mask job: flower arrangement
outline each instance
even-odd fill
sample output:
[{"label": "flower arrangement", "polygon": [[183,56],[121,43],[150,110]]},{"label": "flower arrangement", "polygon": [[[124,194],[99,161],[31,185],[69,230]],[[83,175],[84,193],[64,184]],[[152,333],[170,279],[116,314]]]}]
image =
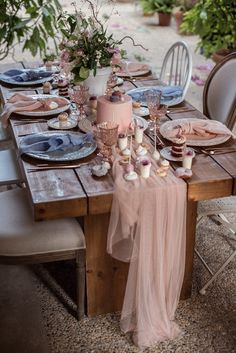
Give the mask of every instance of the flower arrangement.
[{"label": "flower arrangement", "polygon": [[61,50],[61,60],[62,66],[66,64],[70,66],[70,70],[74,75],[74,81],[78,82],[87,79],[92,69],[93,75],[95,76],[98,68],[108,67],[110,64],[117,65],[127,52],[119,48],[125,38],[129,38],[133,43],[133,45],[137,46],[131,37],[126,36],[119,40],[115,40],[112,34],[108,34],[107,29],[98,17],[99,10],[93,2],[89,0],[85,0],[85,2],[89,6],[90,14],[86,16],[83,12],[77,10],[75,3],[73,3],[75,11],[74,15],[65,13],[60,16],[59,25],[64,38],[62,42],[59,46]]}]

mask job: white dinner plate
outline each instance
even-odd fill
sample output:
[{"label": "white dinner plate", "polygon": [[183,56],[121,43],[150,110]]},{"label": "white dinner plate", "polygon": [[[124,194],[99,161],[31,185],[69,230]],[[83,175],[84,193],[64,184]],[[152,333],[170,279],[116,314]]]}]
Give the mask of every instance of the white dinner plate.
[{"label": "white dinner plate", "polygon": [[[16,86],[32,86],[42,84],[45,82],[52,81],[53,79],[53,77],[51,76],[47,77],[43,77],[37,80],[27,81],[18,82],[14,80],[10,77],[3,74],[1,74],[0,77],[0,81]],[[30,71],[28,70],[30,69],[26,70],[24,71]],[[35,70],[36,72],[36,69],[32,69]],[[40,70],[39,68],[38,70]]]},{"label": "white dinner plate", "polygon": [[[81,131],[86,132],[92,132],[93,128],[92,129],[92,124],[95,120],[94,118],[88,117],[84,119],[83,119],[80,121],[79,121],[78,125]],[[136,122],[137,125],[144,127],[144,130],[146,130],[148,126],[148,122],[143,118],[139,116],[134,115],[133,118]]]},{"label": "white dinner plate", "polygon": [[134,108],[133,111],[133,113],[137,116],[144,117],[149,115],[149,109],[147,107],[141,106],[139,110],[134,112]]},{"label": "white dinner plate", "polygon": [[121,77],[117,77],[117,79],[113,82],[115,83],[111,85],[112,88],[116,86],[119,86],[123,84],[124,82],[124,81]]},{"label": "white dinner plate", "polygon": [[144,118],[140,116],[134,115],[133,118],[136,122],[136,124],[144,128],[145,131],[148,127],[148,123]]},{"label": "white dinner plate", "polygon": [[[161,150],[160,151],[161,156],[165,159],[169,160],[170,161],[181,161],[183,160],[183,156],[179,157],[176,157],[171,154],[171,151],[172,147],[170,146],[166,146],[168,147],[165,147]],[[189,147],[187,147],[185,153],[188,153],[190,151],[193,153],[191,154],[193,157],[193,158],[195,157],[195,153],[193,149]]]},{"label": "white dinner plate", "polygon": [[57,119],[59,118],[53,118],[49,120],[48,121],[47,123],[49,127],[58,130],[66,130],[71,129],[77,126],[78,124],[79,123],[75,120],[68,118],[67,121],[63,122],[61,122]]},{"label": "white dinner plate", "polygon": [[[127,91],[126,94],[131,96],[132,98],[133,99],[132,94],[135,94],[135,98],[134,100],[139,101],[140,101],[143,106],[147,106],[146,102],[143,96],[145,91],[154,89],[158,90],[158,86],[144,86],[146,87],[141,87],[130,90]],[[179,104],[184,100],[184,97],[179,95],[174,96],[174,95],[171,97],[170,97],[163,99],[163,96],[161,99],[161,104],[164,104],[168,106],[171,106]],[[159,85],[160,89],[164,87]]]},{"label": "white dinner plate", "polygon": [[[210,138],[212,139],[206,138],[207,139],[199,138],[198,140],[197,135],[194,139],[190,139],[188,136],[185,144],[192,146],[208,146],[217,145],[225,142],[232,136],[230,135],[217,135]],[[177,119],[172,121],[168,121],[164,123],[160,126],[160,132],[162,136],[168,140],[172,141],[172,140],[169,136],[169,132],[176,128],[177,126],[182,124],[186,122],[192,122],[199,121],[199,119],[193,118],[187,118],[185,119]],[[217,122],[217,124],[222,124],[219,122]],[[212,121],[213,124],[216,121]]]},{"label": "white dinner plate", "polygon": [[[67,149],[63,151],[62,150],[58,150],[49,152],[40,153],[34,152],[26,152],[25,154],[31,157],[42,160],[58,162],[67,162],[77,160],[83,158],[84,158],[90,155],[95,151],[97,147],[96,143],[93,139],[91,142],[87,142],[85,143],[81,146],[74,146]],[[54,131],[45,131],[47,132],[37,133],[37,135],[49,136],[50,137],[57,135],[67,134],[70,132],[63,131],[58,132]],[[21,143],[28,142],[26,141],[32,137],[32,135],[29,135],[22,138]],[[71,132],[69,133],[83,136],[85,135],[79,132]]]},{"label": "white dinner plate", "polygon": [[30,116],[41,117],[59,114],[69,109],[70,107],[70,101],[67,99],[63,97],[59,97],[58,95],[50,95],[42,94],[38,94],[36,95],[29,95],[29,97],[31,97],[36,100],[38,99],[55,98],[59,98],[64,100],[65,101],[65,105],[61,107],[59,107],[55,109],[51,109],[47,111],[33,110],[35,111],[25,111],[17,112],[18,115]]},{"label": "white dinner plate", "polygon": [[[145,66],[147,67],[142,69],[144,70],[130,71],[127,69],[127,71],[120,71],[116,72],[116,75],[119,77],[133,77],[142,76],[148,74],[150,72],[150,68],[146,65]],[[136,63],[131,62],[127,62],[128,66],[129,69],[129,67],[130,64],[140,65],[140,67],[141,69],[143,65],[144,64],[135,62]]]}]

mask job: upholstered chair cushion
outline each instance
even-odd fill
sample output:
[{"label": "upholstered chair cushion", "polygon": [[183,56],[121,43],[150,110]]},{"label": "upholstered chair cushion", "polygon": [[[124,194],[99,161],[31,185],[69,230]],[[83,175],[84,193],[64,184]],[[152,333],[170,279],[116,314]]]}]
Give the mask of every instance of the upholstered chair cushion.
[{"label": "upholstered chair cushion", "polygon": [[0,193],[0,256],[18,256],[40,254],[68,250],[80,249],[85,248],[85,242],[83,232],[80,226],[76,220],[71,218],[38,222],[34,222],[26,190],[17,188],[16,189]]},{"label": "upholstered chair cushion", "polygon": [[7,185],[20,183],[22,180],[18,167],[16,158],[16,154],[14,150],[9,149],[0,151],[0,185]]}]

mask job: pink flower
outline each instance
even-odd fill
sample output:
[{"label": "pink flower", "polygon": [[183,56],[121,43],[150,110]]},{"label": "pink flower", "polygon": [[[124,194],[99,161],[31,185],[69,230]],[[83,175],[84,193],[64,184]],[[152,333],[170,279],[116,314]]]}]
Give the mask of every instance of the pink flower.
[{"label": "pink flower", "polygon": [[120,65],[121,59],[121,54],[119,53],[114,53],[111,60],[111,65]]},{"label": "pink flower", "polygon": [[109,53],[116,54],[120,54],[120,49],[118,48],[106,48],[106,49]]},{"label": "pink flower", "polygon": [[68,51],[67,50],[63,50],[61,54],[60,58],[62,62],[68,62],[69,60],[70,55]]}]

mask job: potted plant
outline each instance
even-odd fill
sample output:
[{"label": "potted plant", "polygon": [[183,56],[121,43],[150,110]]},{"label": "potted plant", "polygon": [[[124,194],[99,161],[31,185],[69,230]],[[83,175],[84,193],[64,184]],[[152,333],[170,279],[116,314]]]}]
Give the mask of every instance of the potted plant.
[{"label": "potted plant", "polygon": [[144,12],[154,12],[158,13],[159,21],[159,25],[162,26],[166,26],[170,25],[172,11],[175,5],[176,1],[177,0],[141,0],[141,4]]},{"label": "potted plant", "polygon": [[130,36],[125,36],[120,39],[115,39],[112,33],[108,33],[107,29],[99,16],[99,4],[90,0],[84,0],[88,7],[86,14],[76,7],[74,2],[74,14],[63,13],[58,20],[58,24],[64,38],[59,46],[61,53],[61,66],[69,67],[70,72],[74,75],[73,79],[75,83],[86,82],[90,89],[90,94],[97,96],[104,94],[108,78],[111,72],[111,65],[118,65],[125,53],[120,47],[126,37],[131,40],[134,46],[138,46]]},{"label": "potted plant", "polygon": [[176,7],[173,13],[175,19],[177,30],[179,33],[180,31],[180,27],[183,21],[183,18],[186,12],[190,10],[194,5],[196,2],[196,0],[177,0],[176,3]]},{"label": "potted plant", "polygon": [[49,38],[53,39],[51,45],[57,47],[56,35],[57,31],[57,19],[61,10],[61,6],[58,0],[10,0],[1,0],[0,25],[0,60],[2,60],[10,54],[14,54],[14,49],[15,45],[21,43],[23,46],[23,50],[29,50],[34,57],[38,52],[42,55],[47,54],[47,43]]},{"label": "potted plant", "polygon": [[200,39],[198,46],[202,51],[204,55],[208,58],[212,56],[213,60],[218,61],[223,57],[231,52],[236,51],[236,28],[235,24],[236,12],[236,7],[231,5],[233,3],[223,0],[199,0],[190,11],[185,14],[183,22],[181,26],[181,31],[190,32],[199,35]]}]

